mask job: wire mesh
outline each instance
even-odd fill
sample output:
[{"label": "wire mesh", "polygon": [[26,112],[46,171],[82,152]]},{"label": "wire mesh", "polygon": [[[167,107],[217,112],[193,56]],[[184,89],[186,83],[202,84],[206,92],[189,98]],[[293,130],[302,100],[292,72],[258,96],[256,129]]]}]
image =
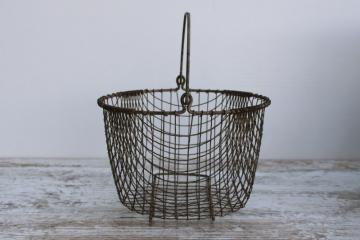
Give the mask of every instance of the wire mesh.
[{"label": "wire mesh", "polygon": [[[224,90],[206,90],[189,88],[190,28],[190,15],[186,13],[184,19],[180,74],[177,79],[177,88],[126,91],[104,96],[98,99],[99,106],[103,108],[107,147],[113,175],[120,201],[131,210],[143,214],[148,214],[150,223],[153,217],[171,219],[200,219],[221,216],[244,207],[250,196],[255,176],[260,149],[265,109],[271,103],[268,97],[247,92]],[[186,77],[182,76],[182,68],[185,33],[187,27],[187,35]]]}]

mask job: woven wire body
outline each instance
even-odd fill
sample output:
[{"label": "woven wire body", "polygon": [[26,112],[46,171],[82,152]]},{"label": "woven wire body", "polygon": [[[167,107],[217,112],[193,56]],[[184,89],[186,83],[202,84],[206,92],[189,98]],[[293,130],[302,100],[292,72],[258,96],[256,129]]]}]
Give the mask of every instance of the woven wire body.
[{"label": "woven wire body", "polygon": [[143,214],[148,214],[151,222],[152,217],[182,219],[193,219],[212,218],[232,212],[244,207],[250,195],[254,181],[260,149],[265,108],[271,103],[267,97],[247,92],[220,90],[210,90],[192,89],[188,87],[188,65],[186,77],[179,75],[176,88],[168,89],[139,90],[116,93],[99,98],[98,103],[103,109],[107,145],[112,171],[120,201],[131,210]]}]

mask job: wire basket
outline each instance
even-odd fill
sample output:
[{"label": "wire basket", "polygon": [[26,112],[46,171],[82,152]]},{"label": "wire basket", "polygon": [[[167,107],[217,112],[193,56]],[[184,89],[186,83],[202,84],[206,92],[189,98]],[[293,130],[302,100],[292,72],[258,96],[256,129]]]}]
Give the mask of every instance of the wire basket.
[{"label": "wire basket", "polygon": [[[271,102],[268,97],[248,92],[225,90],[206,90],[189,88],[190,51],[190,14],[185,12],[183,25],[181,50],[180,73],[176,79],[177,88],[137,90],[113,93],[99,98],[98,105],[103,108],[107,148],[116,187],[121,202],[131,210],[143,214],[148,214],[150,223],[153,217],[180,219],[197,219],[210,218],[214,220],[215,216],[221,216],[244,207],[249,198],[254,181],[260,149],[265,109]],[[186,72],[183,76],[183,64],[185,41],[186,35]]]}]

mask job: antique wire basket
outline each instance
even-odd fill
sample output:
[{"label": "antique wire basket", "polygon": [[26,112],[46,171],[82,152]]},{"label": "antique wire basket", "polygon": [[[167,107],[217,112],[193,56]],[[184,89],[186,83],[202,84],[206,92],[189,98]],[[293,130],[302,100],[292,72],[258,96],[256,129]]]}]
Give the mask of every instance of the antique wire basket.
[{"label": "antique wire basket", "polygon": [[[113,93],[99,98],[98,105],[103,109],[107,147],[114,179],[120,200],[130,210],[149,215],[149,222],[154,217],[180,219],[193,219],[212,218],[224,215],[244,207],[251,193],[256,171],[261,142],[265,108],[271,104],[269,97],[242,91],[189,89],[190,45],[190,13],[185,13],[183,26],[181,52],[180,73],[176,80],[177,88],[137,90]],[[183,63],[185,36],[186,34],[186,74],[183,76]]]}]

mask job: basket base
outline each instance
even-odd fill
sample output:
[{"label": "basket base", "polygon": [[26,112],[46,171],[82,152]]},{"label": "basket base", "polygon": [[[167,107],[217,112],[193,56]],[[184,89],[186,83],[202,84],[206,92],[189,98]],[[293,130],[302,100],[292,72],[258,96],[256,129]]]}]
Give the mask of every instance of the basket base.
[{"label": "basket base", "polygon": [[[170,214],[174,216],[175,219],[184,218],[184,217],[188,220],[190,215],[198,215],[198,219],[202,218],[204,214],[208,214],[209,218],[213,221],[215,220],[211,189],[211,180],[210,176],[198,174],[167,173],[166,173],[158,173],[154,174],[151,189],[151,196],[149,214],[149,223],[151,224],[155,213],[156,203],[156,198],[162,200],[162,209],[156,209],[160,212],[162,212],[162,218],[166,218],[166,214]],[[166,208],[166,198],[169,194],[169,189],[173,189],[171,192],[174,198],[174,209]],[[175,183],[173,188],[169,187],[169,183]],[[169,178],[173,178],[177,181],[169,181]],[[208,205],[204,207],[204,202]],[[160,198],[156,197],[160,194]]]},{"label": "basket base", "polygon": [[[227,184],[219,186],[219,182],[213,182],[209,175],[178,173],[158,173],[153,175],[150,181],[145,181],[144,184],[129,184],[133,188],[118,188],[119,197],[122,204],[130,210],[143,215],[148,215],[150,224],[154,218],[181,220],[192,220],[209,219],[214,220],[216,216],[223,216],[236,211],[244,207],[250,195],[251,190],[247,190],[242,188],[237,190],[235,183],[231,184]],[[238,186],[242,186],[240,183]]]}]

